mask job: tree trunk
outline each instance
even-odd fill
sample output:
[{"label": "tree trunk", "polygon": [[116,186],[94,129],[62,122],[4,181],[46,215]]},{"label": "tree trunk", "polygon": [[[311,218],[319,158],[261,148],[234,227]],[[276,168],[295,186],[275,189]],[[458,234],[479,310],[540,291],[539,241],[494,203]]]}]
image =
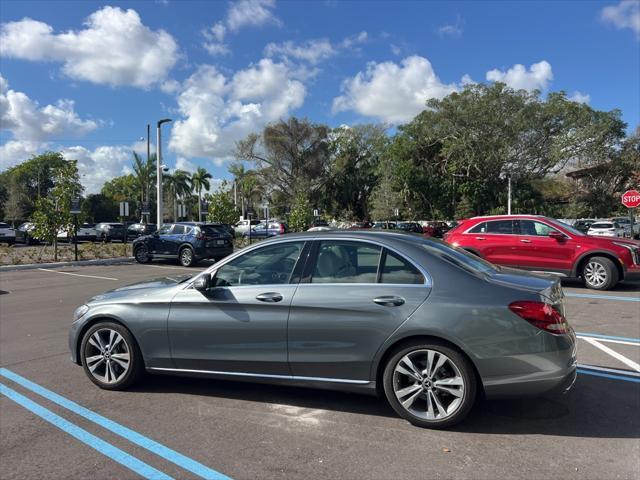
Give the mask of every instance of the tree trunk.
[{"label": "tree trunk", "polygon": [[198,188],[198,219],[201,223],[202,220],[201,209],[201,188]]}]

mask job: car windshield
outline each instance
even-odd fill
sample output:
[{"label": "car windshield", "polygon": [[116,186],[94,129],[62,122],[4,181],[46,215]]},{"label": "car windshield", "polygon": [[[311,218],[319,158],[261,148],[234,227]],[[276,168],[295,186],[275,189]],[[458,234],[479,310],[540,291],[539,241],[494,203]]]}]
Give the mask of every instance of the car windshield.
[{"label": "car windshield", "polygon": [[549,219],[546,219],[553,225],[555,225],[560,227],[572,234],[576,236],[585,236],[585,234],[584,233],[569,225],[561,221]]}]

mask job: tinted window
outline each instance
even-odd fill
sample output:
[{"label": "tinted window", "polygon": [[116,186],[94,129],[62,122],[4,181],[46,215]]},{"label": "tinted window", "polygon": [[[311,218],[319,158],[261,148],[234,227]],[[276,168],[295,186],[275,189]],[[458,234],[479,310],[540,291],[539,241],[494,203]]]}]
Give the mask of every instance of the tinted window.
[{"label": "tinted window", "polygon": [[541,222],[528,220],[519,220],[519,230],[521,235],[536,236],[548,236],[550,232],[559,232],[554,228],[549,226]]},{"label": "tinted window", "polygon": [[289,242],[261,248],[251,251],[235,259],[218,269],[216,276],[216,286],[232,286],[255,285],[284,284],[289,283],[291,276],[305,242]]},{"label": "tinted window", "polygon": [[199,227],[202,232],[204,232],[205,235],[210,236],[215,236],[219,235],[224,234],[226,233],[224,228],[220,226],[208,225],[204,225],[206,226],[201,226]]},{"label": "tinted window", "polygon": [[606,223],[603,222],[599,223],[595,223],[591,225],[591,228],[596,229],[609,229],[614,228],[614,224],[612,223]]},{"label": "tinted window", "polygon": [[[486,222],[483,222],[476,225],[476,226],[469,230],[469,233],[486,233],[486,230],[487,226]],[[436,225],[431,225],[434,226]]]},{"label": "tinted window", "polygon": [[316,262],[311,281],[315,283],[376,283],[378,266],[382,247],[354,242],[325,241],[320,243]]},{"label": "tinted window", "polygon": [[487,222],[486,226],[487,230],[486,233],[497,234],[513,234],[513,220],[499,220],[497,221],[493,221]]},{"label": "tinted window", "polygon": [[0,223],[0,228],[7,229],[5,228],[10,228],[9,224],[5,223]]},{"label": "tinted window", "polygon": [[167,235],[171,229],[172,227],[172,225],[164,225],[158,230],[158,234],[161,235]]},{"label": "tinted window", "polygon": [[185,226],[183,225],[174,225],[173,230],[170,232],[174,235],[181,235],[185,234]]},{"label": "tinted window", "polygon": [[411,263],[392,252],[387,251],[385,261],[381,271],[381,283],[392,284],[420,284],[424,283],[424,279],[421,273]]}]

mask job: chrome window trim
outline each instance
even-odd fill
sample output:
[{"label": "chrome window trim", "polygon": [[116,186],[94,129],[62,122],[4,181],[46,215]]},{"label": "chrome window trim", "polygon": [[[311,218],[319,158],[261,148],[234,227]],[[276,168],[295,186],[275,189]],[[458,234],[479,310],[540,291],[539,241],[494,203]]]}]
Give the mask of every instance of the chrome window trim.
[{"label": "chrome window trim", "polygon": [[319,377],[295,376],[286,375],[264,374],[241,372],[214,371],[208,370],[184,369],[176,368],[150,367],[147,370],[171,372],[192,373],[215,375],[264,378],[300,381],[313,381],[333,383],[340,383],[364,385],[372,383],[368,380],[359,380],[343,379]]},{"label": "chrome window trim", "polygon": [[[262,242],[252,246],[245,247],[213,265],[201,273],[202,274],[214,272],[239,256],[250,252],[256,249],[276,244],[294,242],[311,242],[320,240],[343,241],[351,241],[369,243],[390,250],[411,263],[424,277],[424,284],[401,284],[369,283],[365,284],[357,283],[349,283],[343,285],[385,285],[421,287],[432,288],[433,284],[432,278],[428,272],[417,262],[410,257],[385,243],[375,240],[355,237],[322,235],[305,238],[298,237],[289,239],[280,237],[276,240],[266,243]],[[186,283],[184,289],[191,287],[198,275],[195,275],[192,281]],[[341,285],[333,283],[331,284],[308,284],[311,285]],[[286,284],[274,284],[277,285],[292,285],[288,283]],[[254,287],[268,285],[254,285]],[[295,285],[304,285],[302,282]],[[234,289],[240,287],[230,287]]]}]

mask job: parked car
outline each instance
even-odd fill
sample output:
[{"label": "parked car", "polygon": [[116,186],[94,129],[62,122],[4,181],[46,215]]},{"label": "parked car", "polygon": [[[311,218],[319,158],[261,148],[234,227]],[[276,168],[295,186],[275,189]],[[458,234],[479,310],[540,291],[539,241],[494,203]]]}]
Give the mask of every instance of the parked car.
[{"label": "parked car", "polygon": [[587,232],[587,235],[594,236],[600,236],[620,238],[624,238],[624,229],[616,222],[602,221],[592,223]]},{"label": "parked car", "polygon": [[396,224],[393,222],[383,221],[385,222],[376,222],[372,225],[371,229],[386,229],[390,230],[392,229],[396,229]]},{"label": "parked car", "polygon": [[420,427],[445,428],[465,419],[479,394],[489,397],[520,396],[567,391],[576,379],[576,337],[566,317],[561,287],[558,278],[502,269],[439,241],[420,236],[341,230],[319,237],[313,233],[294,234],[271,239],[244,249],[192,277],[146,281],[97,296],[76,310],[68,339],[72,358],[99,388],[118,391],[133,385],[145,371],[199,377],[291,384],[369,394],[382,393],[399,416]]},{"label": "parked car", "polygon": [[189,267],[203,259],[211,259],[220,260],[233,252],[233,237],[223,228],[218,225],[195,222],[178,222],[164,225],[158,230],[149,235],[139,237],[133,241],[133,250],[136,261],[143,264],[151,262],[155,258],[164,258],[177,259],[182,266]]},{"label": "parked car", "polygon": [[630,217],[615,217],[610,219],[610,221],[615,222],[623,228],[624,232],[624,237],[637,239],[640,235],[640,223],[636,222],[632,223]]},{"label": "parked car", "polygon": [[580,219],[575,222],[572,226],[579,231],[585,234],[587,234],[589,228],[592,224],[596,222],[596,220],[594,219]]},{"label": "parked car", "polygon": [[[88,241],[95,242],[97,237],[96,224],[92,223],[84,223],[78,226],[77,241]],[[57,237],[58,241],[64,241],[73,242],[73,232],[75,226],[71,225],[67,228],[59,230]],[[69,238],[69,232],[71,232],[71,238]]]},{"label": "parked car", "polygon": [[0,222],[0,243],[6,243],[9,245],[14,245],[16,238],[15,230],[9,224],[4,222]]},{"label": "parked car", "polygon": [[260,221],[257,219],[253,220],[241,220],[236,223],[234,228],[235,234],[241,236],[245,234],[249,230],[250,226],[256,226],[260,224]]},{"label": "parked car", "polygon": [[308,228],[319,227],[327,227],[330,225],[325,220],[317,219],[312,222],[311,223]]},{"label": "parked car", "polygon": [[358,230],[371,229],[373,226],[372,222],[365,221],[361,222],[355,222],[350,225],[349,230]]},{"label": "parked car", "polygon": [[27,245],[39,244],[40,240],[34,235],[35,229],[35,225],[31,222],[25,222],[20,225],[15,231],[15,243],[24,243]]},{"label": "parked car", "polygon": [[462,222],[446,234],[445,240],[495,264],[528,270],[554,273],[564,277],[581,278],[588,288],[600,290],[612,289],[619,281],[640,279],[640,243],[623,239],[588,236],[566,224],[543,216],[527,215],[506,216],[476,217]]},{"label": "parked car", "polygon": [[423,227],[419,224],[415,222],[398,222],[396,225],[396,229],[407,232],[416,233],[423,233]]},{"label": "parked car", "polygon": [[437,238],[443,238],[444,234],[451,229],[447,223],[443,221],[428,221],[423,227],[423,233],[425,236],[429,236]]},{"label": "parked car", "polygon": [[[251,229],[251,238],[265,238],[284,234],[289,232],[288,226],[282,222],[268,222],[266,223],[261,223],[257,225]],[[248,238],[249,236],[249,230],[248,232],[243,233],[243,237]]]},{"label": "parked car", "polygon": [[329,231],[333,230],[333,228],[328,226],[315,226],[310,228],[306,231],[312,232],[325,231]]},{"label": "parked car", "polygon": [[96,228],[97,240],[105,242],[118,241],[124,242],[126,238],[126,231],[125,227],[122,223],[112,222],[104,222],[96,224]]},{"label": "parked car", "polygon": [[148,235],[152,233],[157,230],[157,225],[154,223],[135,223],[127,227],[127,234],[128,238],[136,238],[141,236]]}]

